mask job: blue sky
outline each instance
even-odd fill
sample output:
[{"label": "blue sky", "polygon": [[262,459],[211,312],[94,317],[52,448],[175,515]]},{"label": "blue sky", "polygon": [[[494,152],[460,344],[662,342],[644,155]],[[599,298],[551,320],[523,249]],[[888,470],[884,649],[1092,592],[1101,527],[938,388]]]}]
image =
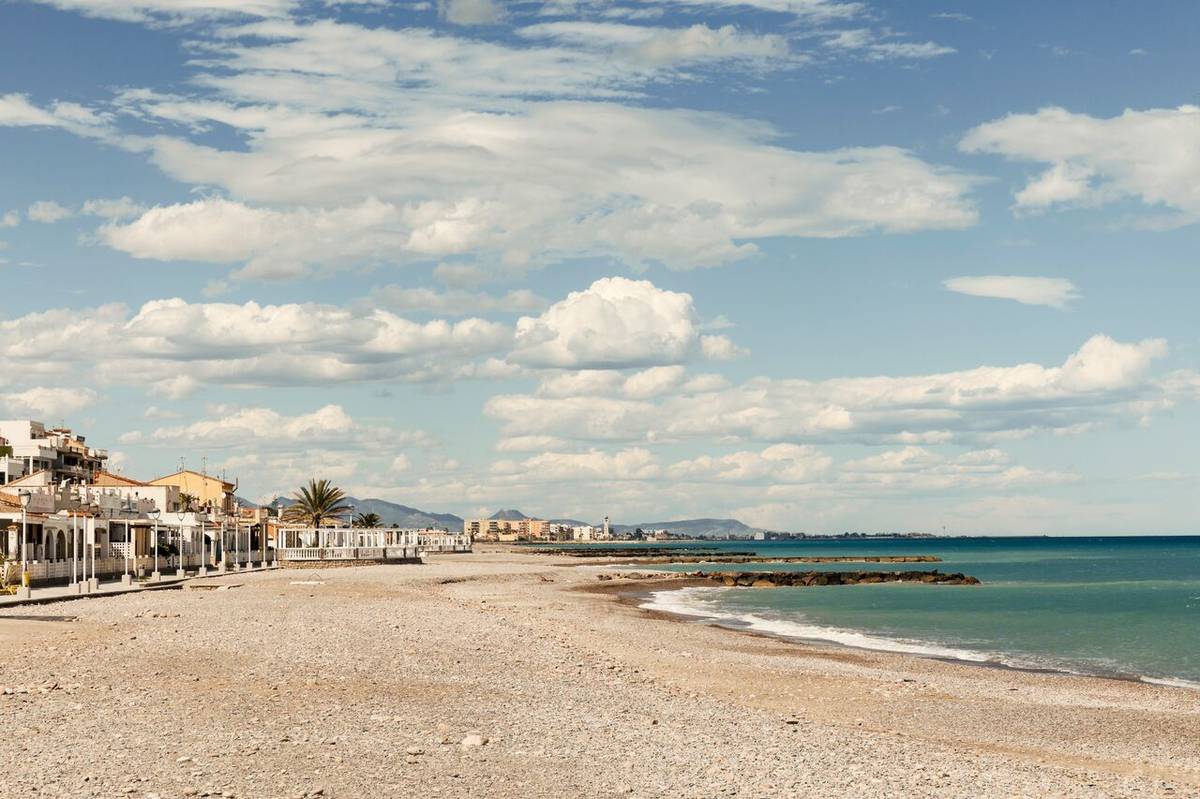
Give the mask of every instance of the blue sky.
[{"label": "blue sky", "polygon": [[329,476],[353,492],[466,515],[512,506],[543,515],[632,520],[720,515],[783,530],[948,530],[965,533],[1195,532],[1200,527],[1195,442],[1200,434],[1196,255],[1200,200],[1200,114],[1195,86],[1198,12],[1186,4],[988,3],[884,3],[793,0],[339,2],[335,0],[15,0],[0,3],[0,344],[0,414],[67,422],[113,450],[123,472],[148,479],[184,460],[235,476],[254,499],[290,491],[308,476]]}]

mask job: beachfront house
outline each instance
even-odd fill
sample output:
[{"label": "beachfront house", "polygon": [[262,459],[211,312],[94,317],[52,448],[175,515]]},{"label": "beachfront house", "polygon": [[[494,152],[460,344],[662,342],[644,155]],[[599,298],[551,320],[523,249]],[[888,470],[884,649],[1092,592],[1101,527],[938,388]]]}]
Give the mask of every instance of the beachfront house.
[{"label": "beachfront house", "polygon": [[235,495],[236,485],[221,478],[190,470],[183,470],[149,481],[152,486],[174,486],[180,494],[190,496],[197,508],[205,508],[224,515],[233,516],[238,513]]}]

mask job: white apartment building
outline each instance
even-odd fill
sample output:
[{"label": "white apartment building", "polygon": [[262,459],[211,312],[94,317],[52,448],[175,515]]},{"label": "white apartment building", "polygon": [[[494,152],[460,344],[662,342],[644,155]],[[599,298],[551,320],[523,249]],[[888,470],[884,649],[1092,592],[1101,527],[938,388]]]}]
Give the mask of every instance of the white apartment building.
[{"label": "white apartment building", "polygon": [[0,485],[6,485],[16,479],[46,472],[50,483],[59,484],[64,481],[77,482],[89,482],[104,469],[108,454],[106,450],[88,447],[84,437],[75,434],[68,428],[47,428],[43,423],[31,420],[0,420],[0,439],[7,441],[0,453]]}]

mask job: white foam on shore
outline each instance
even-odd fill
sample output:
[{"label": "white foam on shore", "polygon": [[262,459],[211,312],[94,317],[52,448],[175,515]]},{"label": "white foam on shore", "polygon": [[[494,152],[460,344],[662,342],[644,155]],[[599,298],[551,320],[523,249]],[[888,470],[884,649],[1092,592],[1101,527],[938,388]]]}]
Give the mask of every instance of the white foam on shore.
[{"label": "white foam on shore", "polygon": [[1200,682],[1196,682],[1177,678],[1159,678],[1144,676],[1140,676],[1140,681],[1151,684],[1179,688],[1194,690],[1200,690]]},{"label": "white foam on shore", "polygon": [[735,629],[751,631],[786,639],[830,642],[855,648],[980,663],[988,663],[1017,669],[1046,671],[1083,676],[1114,676],[1126,679],[1135,678],[1143,683],[1200,691],[1200,683],[1180,678],[1131,675],[1127,672],[1081,671],[1059,662],[955,648],[917,640],[888,638],[858,631],[808,623],[792,619],[769,618],[752,612],[740,613],[720,609],[717,599],[723,592],[749,589],[718,587],[693,587],[652,592],[641,608],[707,620]]},{"label": "white foam on shore", "polygon": [[855,648],[977,662],[999,662],[995,656],[987,653],[948,647],[922,641],[886,638],[857,631],[784,619],[772,619],[753,613],[731,613],[714,608],[707,598],[729,589],[721,588],[686,588],[653,592],[641,608],[697,618],[706,618],[727,626],[784,638],[825,641]]}]

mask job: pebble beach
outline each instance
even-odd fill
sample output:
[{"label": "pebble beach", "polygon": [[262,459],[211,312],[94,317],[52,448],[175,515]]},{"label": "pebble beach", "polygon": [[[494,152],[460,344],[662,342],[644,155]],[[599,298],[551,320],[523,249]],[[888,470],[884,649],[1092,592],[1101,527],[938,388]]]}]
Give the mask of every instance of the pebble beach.
[{"label": "pebble beach", "polygon": [[433,557],[424,564],[230,574],[174,590],[6,609],[0,615],[0,797],[449,797],[980,796],[1200,796],[1200,692],[1115,680],[1011,670],[764,638],[643,611],[629,598],[650,587],[633,579],[597,580],[597,570],[570,559],[496,549]]}]

